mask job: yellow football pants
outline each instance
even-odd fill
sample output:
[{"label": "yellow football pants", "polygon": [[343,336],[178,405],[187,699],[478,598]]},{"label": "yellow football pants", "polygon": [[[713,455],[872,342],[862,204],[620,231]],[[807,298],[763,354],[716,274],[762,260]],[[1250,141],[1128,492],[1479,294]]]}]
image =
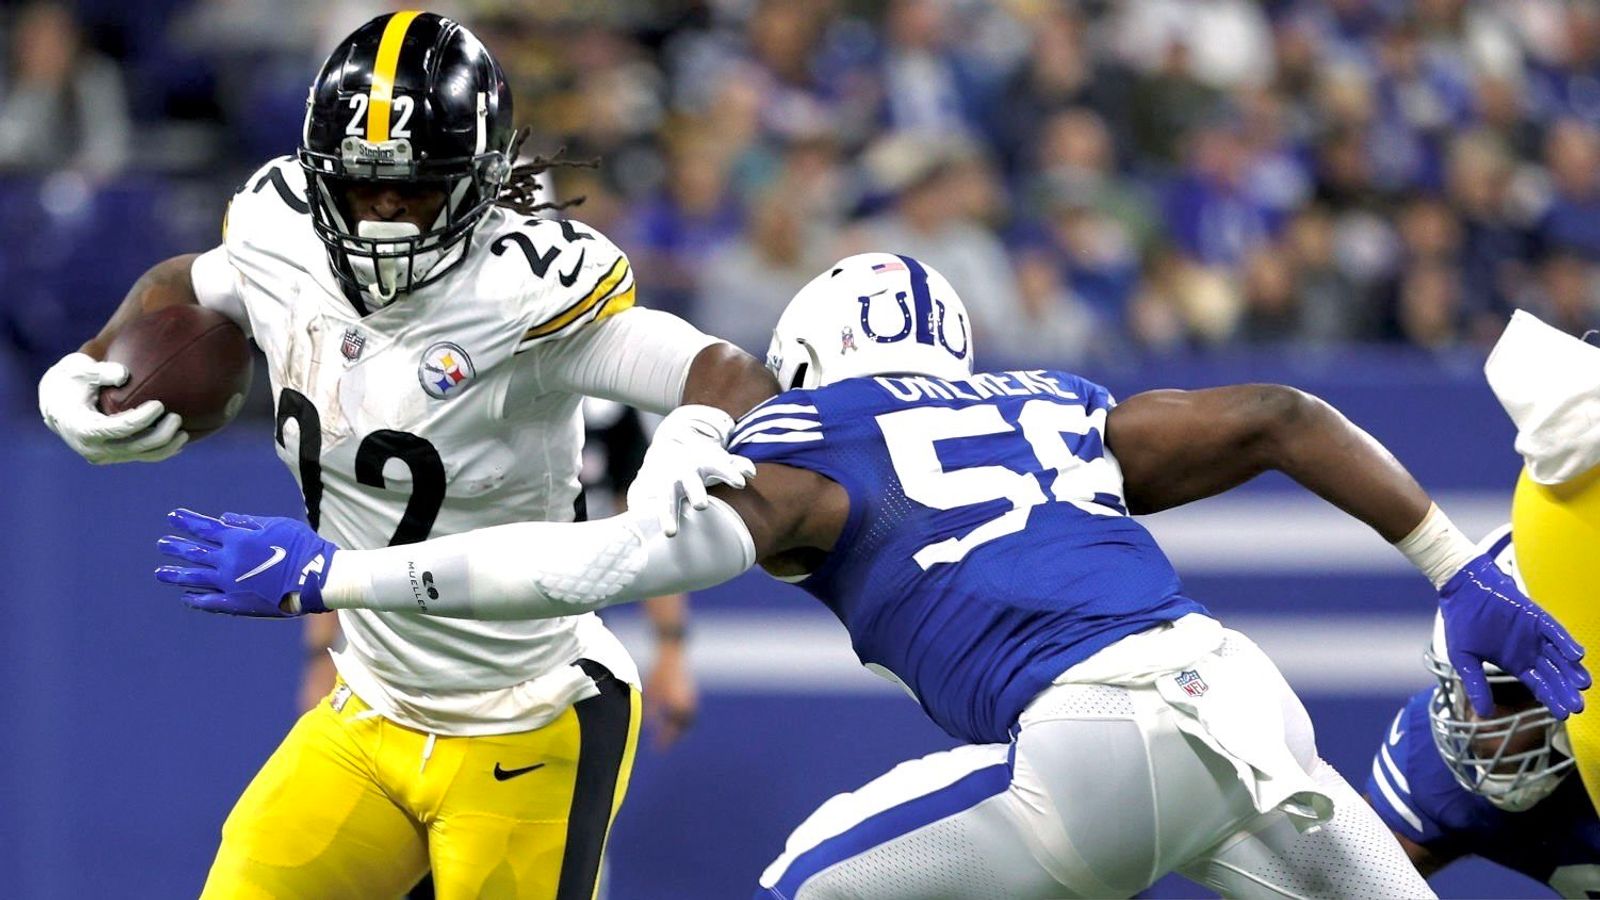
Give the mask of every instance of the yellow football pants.
[{"label": "yellow football pants", "polygon": [[203,898],[320,898],[389,898],[403,896],[431,866],[437,898],[538,898],[542,900],[593,900],[608,828],[628,786],[639,725],[639,694],[586,659],[579,663],[596,678],[602,693],[574,705],[543,729],[506,735],[434,738],[379,717],[341,683],[328,699],[303,716],[249,785],[224,824],[221,845],[205,886]]}]

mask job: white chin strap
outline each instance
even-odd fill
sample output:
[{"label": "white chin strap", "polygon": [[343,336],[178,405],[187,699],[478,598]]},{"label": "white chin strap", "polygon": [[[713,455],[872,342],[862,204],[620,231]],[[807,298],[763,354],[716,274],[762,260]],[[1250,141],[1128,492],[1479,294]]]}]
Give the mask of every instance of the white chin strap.
[{"label": "white chin strap", "polygon": [[[385,306],[393,300],[399,291],[400,278],[407,261],[407,257],[384,257],[374,258],[352,253],[349,259],[352,272],[359,283],[365,286],[366,292],[378,306]],[[413,223],[362,220],[357,223],[356,233],[359,237],[382,241],[390,241],[418,237],[422,230]],[[437,250],[418,252],[410,258],[411,268],[409,284],[421,280],[438,262],[442,254]]]}]

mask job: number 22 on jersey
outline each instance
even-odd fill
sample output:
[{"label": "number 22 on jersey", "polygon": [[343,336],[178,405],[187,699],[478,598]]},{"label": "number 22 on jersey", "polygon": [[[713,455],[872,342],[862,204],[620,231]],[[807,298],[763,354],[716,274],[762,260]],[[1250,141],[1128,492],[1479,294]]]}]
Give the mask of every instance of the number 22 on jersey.
[{"label": "number 22 on jersey", "polygon": [[[445,499],[447,482],[446,471],[437,449],[426,439],[413,434],[382,428],[365,436],[358,447],[354,464],[357,483],[382,490],[387,486],[382,470],[389,459],[400,459],[411,472],[413,488],[398,524],[389,541],[390,546],[420,542],[427,539]],[[297,451],[300,479],[309,523],[314,530],[319,527],[323,488],[321,458],[321,417],[315,405],[303,394],[291,388],[282,388],[276,414],[275,439],[281,447],[285,440],[284,425],[292,418],[300,428]]]},{"label": "number 22 on jersey", "polygon": [[[1120,469],[1104,451],[1103,434],[1108,410],[1103,407],[1090,412],[1081,405],[1040,398],[1027,401],[1011,422],[996,403],[955,408],[926,406],[883,414],[875,417],[905,496],[932,509],[948,510],[995,501],[1009,501],[1011,508],[959,537],[948,538],[922,547],[912,557],[924,571],[937,564],[958,562],[979,546],[1025,529],[1034,507],[1051,501],[1069,503],[1093,515],[1125,515]],[[1027,444],[1040,470],[1020,471],[1000,464],[947,468],[939,457],[939,443],[995,435],[1011,435]],[[1076,448],[1069,446],[1067,435],[1077,436]]]}]

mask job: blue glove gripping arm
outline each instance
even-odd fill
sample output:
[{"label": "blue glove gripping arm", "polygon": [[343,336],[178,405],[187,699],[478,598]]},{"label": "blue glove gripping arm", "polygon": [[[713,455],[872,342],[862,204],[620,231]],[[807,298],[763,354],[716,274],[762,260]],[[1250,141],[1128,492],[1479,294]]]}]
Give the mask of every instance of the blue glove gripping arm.
[{"label": "blue glove gripping arm", "polygon": [[629,513],[585,523],[520,523],[493,527],[412,544],[372,550],[341,550],[323,582],[319,598],[329,609],[352,608],[415,612],[447,617],[504,620],[575,615],[614,604],[712,586],[741,574],[755,563],[755,547],[748,528],[730,505],[713,498],[705,510],[687,510],[679,535],[667,539],[657,516]]}]

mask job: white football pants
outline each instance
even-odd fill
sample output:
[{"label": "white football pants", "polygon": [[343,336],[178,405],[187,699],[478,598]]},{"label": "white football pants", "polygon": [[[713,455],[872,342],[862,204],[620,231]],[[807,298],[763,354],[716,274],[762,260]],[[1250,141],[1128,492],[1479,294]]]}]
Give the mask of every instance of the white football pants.
[{"label": "white football pants", "polygon": [[1285,741],[1298,764],[1335,803],[1332,819],[1301,834],[1282,810],[1259,813],[1231,763],[1203,743],[1178,730],[1175,713],[1153,688],[1064,683],[1048,688],[1027,708],[1014,743],[964,746],[907,762],[857,790],[830,798],[791,835],[784,852],[762,875],[756,900],[970,900],[1129,897],[1173,871],[1233,898],[1434,897],[1388,829],[1340,775],[1316,756],[1313,729],[1303,706],[1265,655],[1244,637],[1230,632],[1222,653],[1258,655],[1261,675],[1229,702],[1281,706]]}]

